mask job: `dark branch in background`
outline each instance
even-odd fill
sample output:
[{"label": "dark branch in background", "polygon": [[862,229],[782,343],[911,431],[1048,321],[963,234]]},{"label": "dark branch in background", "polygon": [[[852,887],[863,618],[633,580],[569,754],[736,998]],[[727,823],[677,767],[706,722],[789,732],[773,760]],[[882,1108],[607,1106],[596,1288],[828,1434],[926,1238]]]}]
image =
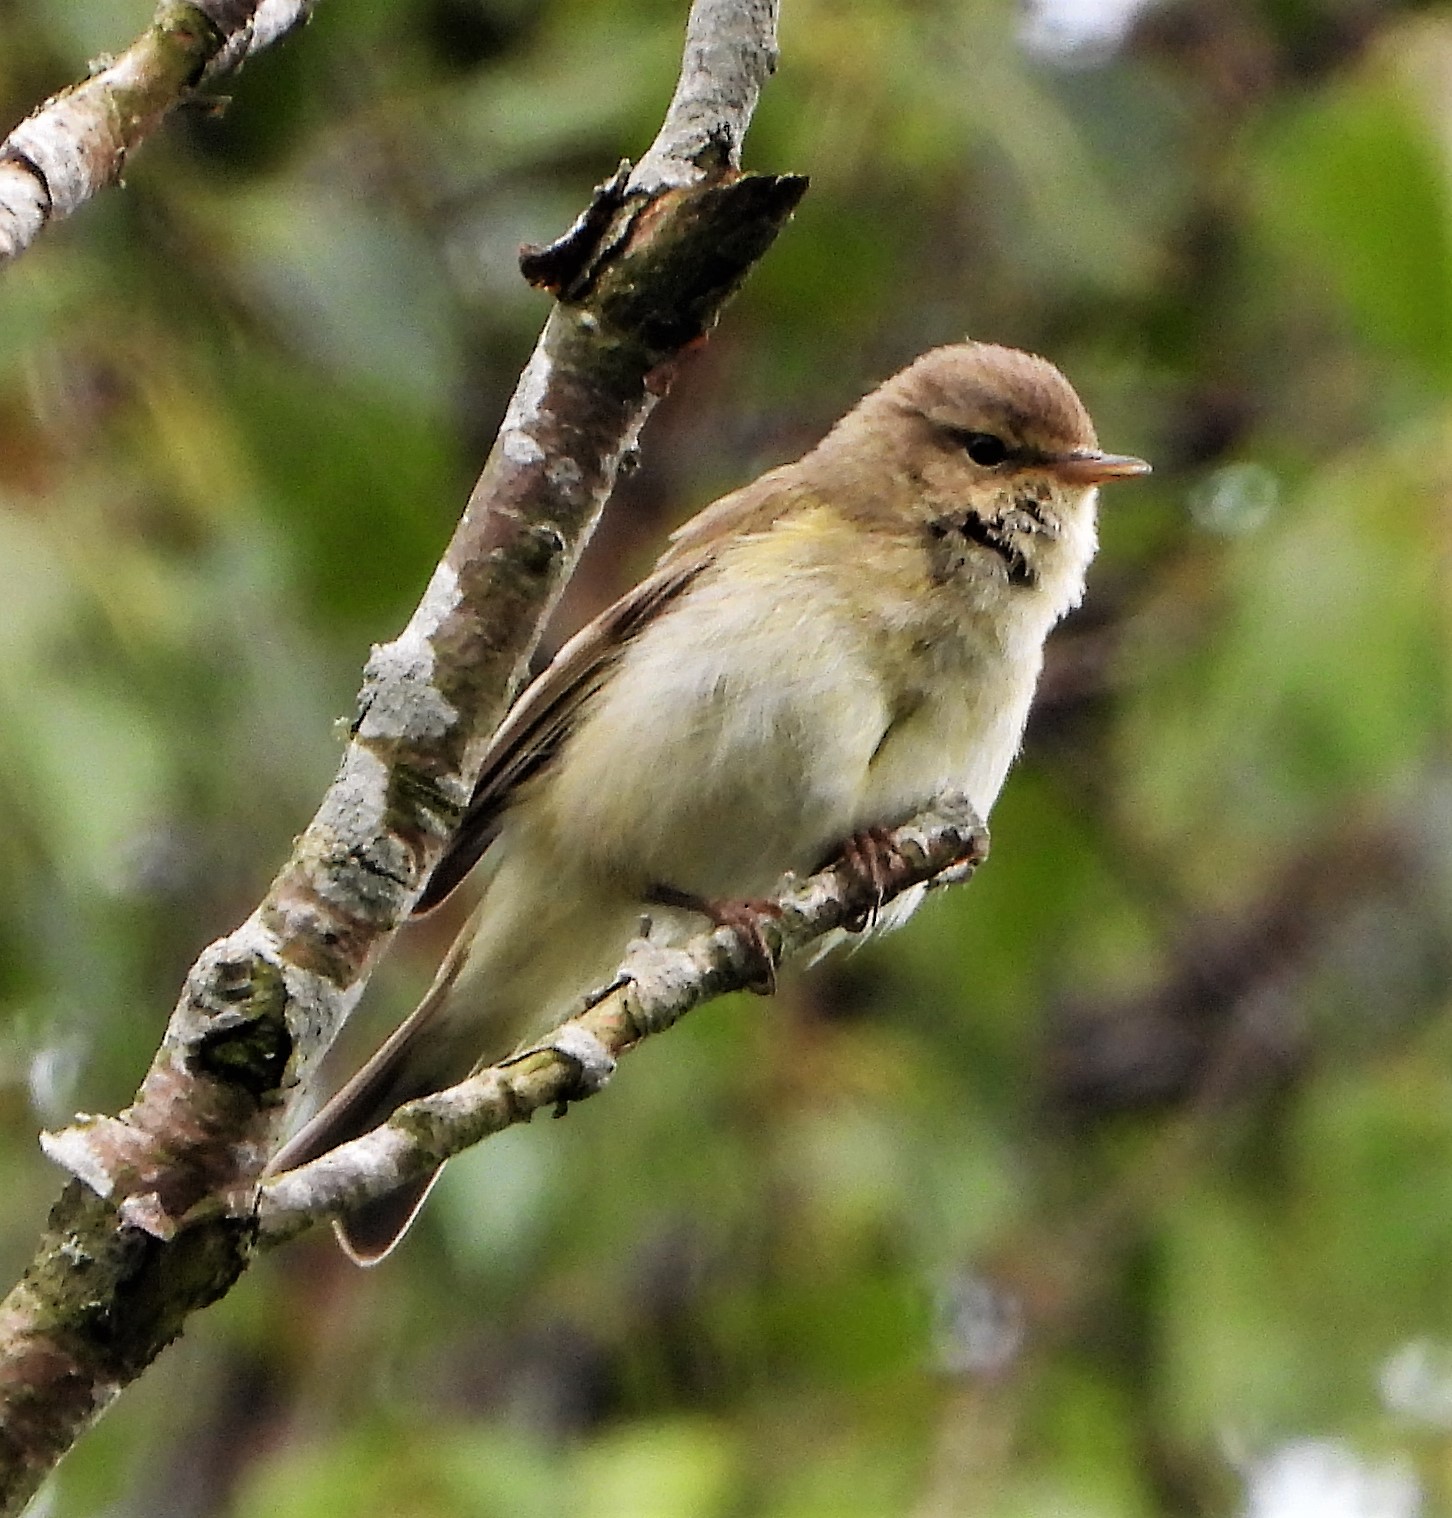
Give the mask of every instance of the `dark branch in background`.
[{"label": "dark branch in background", "polygon": [[[408,1104],[378,1129],[307,1164],[265,1182],[255,1202],[262,1243],[282,1243],[321,1219],[380,1197],[486,1137],[599,1088],[618,1058],[646,1037],[665,1030],[700,1002],[759,983],[764,967],[735,926],[708,930],[679,950],[636,943],[618,984],[524,1057],[490,1068],[443,1092]],[[754,912],[756,928],[775,966],[830,933],[862,921],[892,898],[918,885],[965,881],[987,854],[987,831],[966,799],[944,796],[932,808],[893,831],[892,844],[906,863],[882,895],[843,862],[781,892],[771,907]],[[255,1206],[249,1193],[239,1211]]]},{"label": "dark branch in background", "polygon": [[[699,0],[692,9],[688,78],[647,160],[674,172],[632,176],[585,233],[569,234],[576,277],[548,321],[454,536],[407,628],[370,656],[349,743],[333,785],[258,909],[237,931],[206,949],[190,973],[157,1055],[133,1104],[117,1118],[87,1118],[46,1140],[47,1151],[80,1179],[63,1192],[28,1273],[0,1308],[0,1513],[15,1513],[77,1436],[179,1331],[188,1314],[225,1293],[248,1264],[255,1224],[199,1207],[208,1197],[246,1185],[259,1169],[288,1092],[307,1077],[359,997],[374,963],[409,910],[470,796],[485,742],[507,706],[550,611],[681,351],[699,340],[785,222],[806,186],[801,178],[740,175],[739,144],[775,56],[775,6]],[[703,149],[697,123],[714,105],[718,126]],[[692,61],[705,49],[720,72],[708,79]],[[237,26],[252,8],[236,4],[222,19]],[[713,51],[702,41],[719,31],[733,44]]]},{"label": "dark branch in background", "polygon": [[1181,924],[1167,973],[1139,995],[1105,1002],[1074,1001],[1056,1009],[1050,1021],[1044,1059],[1044,1099],[1052,1113],[1084,1126],[1123,1112],[1177,1108],[1205,1098],[1208,1085],[1219,1102],[1295,1078],[1312,1054],[1313,1040],[1305,1017],[1303,983],[1311,965],[1359,908],[1385,894],[1416,894],[1426,870],[1405,827],[1385,821],[1354,821],[1292,861],[1248,908],[1233,918],[1201,918]]},{"label": "dark branch in background", "polygon": [[198,85],[239,67],[245,59],[309,19],[317,0],[162,0],[147,30],[120,55],[95,61],[90,77],[56,94],[24,120],[0,144],[0,263],[18,257],[48,224],[69,215],[99,191],[120,180],[128,155],[151,135],[174,109],[191,100]]}]

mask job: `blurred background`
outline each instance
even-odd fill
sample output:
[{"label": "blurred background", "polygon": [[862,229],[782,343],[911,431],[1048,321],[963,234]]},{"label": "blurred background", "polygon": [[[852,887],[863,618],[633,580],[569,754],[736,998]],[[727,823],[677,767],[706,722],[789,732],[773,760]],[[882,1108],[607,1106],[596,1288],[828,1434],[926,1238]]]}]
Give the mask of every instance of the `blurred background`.
[{"label": "blurred background", "polygon": [[[804,206],[657,415],[557,621],[555,640],[643,572],[672,526],[710,498],[808,446],[861,393],[925,347],[971,334],[1045,352],[1073,377],[1109,446],[1154,460],[1153,480],[1109,495],[1087,606],[1058,631],[1024,755],[994,816],[991,864],[889,941],[787,979],[780,997],[715,1003],[630,1059],[602,1099],[507,1135],[454,1165],[407,1246],[375,1273],[351,1271],[323,1235],[268,1257],[124,1398],[39,1499],[46,1515],[425,1518],[546,1512],[589,1518],[1181,1518],[1395,1518],[1452,1513],[1452,796],[1448,552],[1452,518],[1452,11],[1392,0],[786,0],[781,60],[747,147],[750,166],[812,175]],[[188,109],[98,198],[0,276],[0,1270],[19,1272],[61,1180],[36,1149],[37,1127],[126,1102],[197,950],[248,913],[330,779],[369,642],[393,636],[426,583],[548,306],[517,277],[516,246],[559,233],[618,159],[645,149],[673,88],[685,0],[324,0],[312,24],[229,80],[227,110]],[[146,24],[151,0],[0,0],[0,130]],[[343,1072],[413,1000],[456,928],[463,904],[402,938],[338,1055]]]}]

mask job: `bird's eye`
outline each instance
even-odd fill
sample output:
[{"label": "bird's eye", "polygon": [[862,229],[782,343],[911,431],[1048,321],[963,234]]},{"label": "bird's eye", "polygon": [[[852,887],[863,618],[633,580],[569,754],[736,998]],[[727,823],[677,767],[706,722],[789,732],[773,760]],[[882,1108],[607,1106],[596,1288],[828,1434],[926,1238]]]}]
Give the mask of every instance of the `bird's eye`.
[{"label": "bird's eye", "polygon": [[978,432],[970,432],[963,435],[962,445],[970,460],[981,467],[992,468],[1002,464],[1009,456],[1009,446],[996,435]]}]

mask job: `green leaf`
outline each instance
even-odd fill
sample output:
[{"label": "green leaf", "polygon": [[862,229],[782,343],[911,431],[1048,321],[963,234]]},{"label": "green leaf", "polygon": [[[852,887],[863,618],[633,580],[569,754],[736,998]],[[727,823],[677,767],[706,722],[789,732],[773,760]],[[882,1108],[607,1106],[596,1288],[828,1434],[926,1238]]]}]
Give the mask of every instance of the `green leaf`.
[{"label": "green leaf", "polygon": [[1363,333],[1442,381],[1452,377],[1452,208],[1448,202],[1446,174],[1436,140],[1398,80],[1375,77],[1350,80],[1344,87],[1316,96],[1289,113],[1262,145],[1259,208],[1266,229],[1287,255],[1321,273]]}]

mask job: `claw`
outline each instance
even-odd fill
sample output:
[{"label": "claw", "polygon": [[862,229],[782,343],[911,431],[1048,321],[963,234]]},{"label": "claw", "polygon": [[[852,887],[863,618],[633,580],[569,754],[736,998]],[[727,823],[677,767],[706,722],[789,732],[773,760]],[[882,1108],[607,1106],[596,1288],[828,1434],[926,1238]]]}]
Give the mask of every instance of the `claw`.
[{"label": "claw", "polygon": [[616,1059],[597,1037],[579,1024],[567,1023],[544,1045],[574,1067],[574,1090],[562,1097],[556,1106],[555,1117],[564,1116],[571,1101],[579,1101],[597,1093],[605,1086],[616,1068]]},{"label": "claw", "polygon": [[853,933],[866,931],[874,927],[887,896],[911,866],[910,862],[896,846],[888,829],[879,825],[854,833],[842,846],[841,859],[852,884],[865,889],[868,894],[868,903],[845,919],[842,927]]},{"label": "claw", "polygon": [[744,988],[756,994],[765,996],[775,994],[777,987],[776,965],[771,946],[763,929],[762,917],[780,918],[781,910],[776,903],[766,899],[751,898],[735,901],[708,903],[708,914],[718,927],[728,927],[736,933],[749,958],[755,961],[755,968]]},{"label": "claw", "polygon": [[655,885],[647,893],[646,898],[650,903],[694,911],[705,916],[718,927],[728,928],[735,932],[748,958],[756,963],[745,988],[759,995],[773,995],[777,988],[775,955],[763,928],[762,918],[781,918],[781,908],[772,900],[760,898],[710,900],[668,885]]}]

